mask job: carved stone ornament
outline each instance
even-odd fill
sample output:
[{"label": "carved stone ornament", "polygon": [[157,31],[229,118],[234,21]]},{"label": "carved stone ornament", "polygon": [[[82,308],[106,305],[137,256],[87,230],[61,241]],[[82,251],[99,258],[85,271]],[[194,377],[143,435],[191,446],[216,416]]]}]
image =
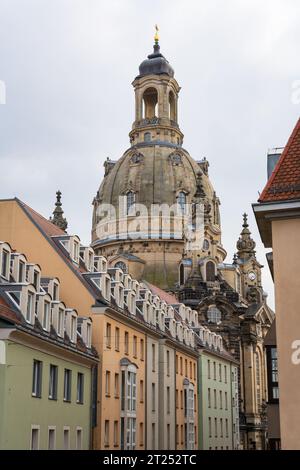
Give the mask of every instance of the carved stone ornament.
[{"label": "carved stone ornament", "polygon": [[169,158],[173,165],[178,165],[182,164],[182,158],[181,154],[177,152],[172,152],[174,153],[170,154]]},{"label": "carved stone ornament", "polygon": [[142,162],[144,157],[141,153],[136,152],[136,153],[133,154],[130,159],[130,163],[133,164],[138,164]]}]

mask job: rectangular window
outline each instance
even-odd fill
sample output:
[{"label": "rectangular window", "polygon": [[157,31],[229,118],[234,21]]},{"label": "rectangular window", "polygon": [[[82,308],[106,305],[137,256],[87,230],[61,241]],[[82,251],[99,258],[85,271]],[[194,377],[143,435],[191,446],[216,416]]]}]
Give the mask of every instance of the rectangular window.
[{"label": "rectangular window", "polygon": [[228,410],[228,394],[229,393],[225,392],[225,410]]},{"label": "rectangular window", "polygon": [[218,408],[217,407],[217,393],[215,388],[214,390],[214,409]]},{"label": "rectangular window", "polygon": [[181,425],[181,445],[183,445],[184,441],[184,432],[183,425]]},{"label": "rectangular window", "polygon": [[180,374],[183,375],[183,359],[180,355]]},{"label": "rectangular window", "polygon": [[120,331],[118,327],[116,327],[115,330],[115,350],[118,351],[120,350]]},{"label": "rectangular window", "polygon": [[156,357],[155,350],[155,346],[156,345],[152,344],[152,371],[155,372],[155,363]]},{"label": "rectangular window", "polygon": [[49,387],[49,399],[56,400],[57,398],[57,393],[58,373],[58,367],[55,365],[50,364],[50,368]]},{"label": "rectangular window", "polygon": [[175,403],[177,410],[179,407],[179,394],[178,389],[176,389],[175,396]]},{"label": "rectangular window", "polygon": [[220,409],[223,409],[223,398],[222,391],[219,391],[219,397],[220,405]]},{"label": "rectangular window", "polygon": [[144,341],[142,338],[140,341],[140,358],[143,362],[144,360]]},{"label": "rectangular window", "polygon": [[118,435],[118,421],[114,421],[114,446],[117,447],[118,445],[119,438]]},{"label": "rectangular window", "polygon": [[104,444],[106,447],[109,446],[109,420],[105,420],[104,429]]},{"label": "rectangular window", "polygon": [[223,420],[224,419],[220,418],[220,437],[223,438]]},{"label": "rectangular window", "polygon": [[20,260],[19,265],[18,282],[21,283],[22,283],[24,279],[25,268],[25,264],[22,260],[21,262]]},{"label": "rectangular window", "polygon": [[176,353],[176,360],[175,358],[176,363],[175,366],[175,370],[177,374],[179,373],[178,366],[178,356]]},{"label": "rectangular window", "polygon": [[106,325],[106,346],[107,348],[111,348],[111,325],[112,324],[108,323]]},{"label": "rectangular window", "polygon": [[137,338],[134,334],[133,339],[133,355],[136,359],[137,357]]},{"label": "rectangular window", "polygon": [[78,373],[77,376],[77,403],[79,404],[83,404],[84,402],[84,374],[82,373]]},{"label": "rectangular window", "polygon": [[122,371],[121,374],[121,410],[124,411],[125,409],[125,402],[126,390],[126,386],[125,371]]},{"label": "rectangular window", "polygon": [[31,450],[38,450],[39,448],[39,435],[40,431],[39,427],[32,427],[31,432]]},{"label": "rectangular window", "polygon": [[155,444],[156,439],[155,441],[155,423],[152,423],[152,449],[155,449],[156,445]]},{"label": "rectangular window", "polygon": [[106,371],[105,378],[105,394],[106,396],[110,396],[110,371]]},{"label": "rectangular window", "polygon": [[140,402],[143,403],[144,401],[144,384],[143,380],[140,380]]},{"label": "rectangular window", "polygon": [[230,437],[229,436],[228,427],[228,420],[226,417],[225,424],[226,438]]},{"label": "rectangular window", "polygon": [[119,374],[117,373],[115,373],[114,390],[114,395],[117,399],[119,396],[120,391],[119,388]]},{"label": "rectangular window", "polygon": [[74,343],[76,343],[77,335],[77,331],[76,326],[77,328],[77,322],[76,317],[72,315],[71,318],[71,341]]},{"label": "rectangular window", "polygon": [[139,431],[140,437],[139,435],[140,446],[143,446],[144,444],[144,438],[143,423],[140,423],[140,427]]},{"label": "rectangular window", "polygon": [[5,250],[3,250],[2,253],[2,262],[1,271],[1,275],[6,278],[8,277],[8,262],[9,252]]},{"label": "rectangular window", "polygon": [[214,373],[213,377],[215,381],[216,379],[216,363],[214,360],[213,365],[213,375]]},{"label": "rectangular window", "polygon": [[34,310],[34,295],[32,292],[28,292],[27,304],[26,315],[26,321],[30,323],[32,323],[33,316]]},{"label": "rectangular window", "polygon": [[190,360],[190,379],[193,380],[193,374],[192,363]]},{"label": "rectangular window", "polygon": [[185,377],[188,377],[188,362],[186,358],[185,361]]},{"label": "rectangular window", "polygon": [[71,401],[71,381],[72,373],[70,369],[65,369],[64,372],[64,401],[69,402]]},{"label": "rectangular window", "polygon": [[218,429],[217,422],[217,418],[214,418],[214,422],[215,432],[215,436],[217,439],[218,435]]},{"label": "rectangular window", "polygon": [[64,321],[64,311],[63,309],[59,309],[58,316],[58,335],[62,337],[63,337]]},{"label": "rectangular window", "polygon": [[166,368],[167,376],[170,376],[170,353],[168,349],[166,352]]},{"label": "rectangular window", "polygon": [[58,285],[55,283],[53,283],[53,301],[57,301],[58,299]]},{"label": "rectangular window", "polygon": [[208,408],[211,408],[211,390],[212,389],[208,388]]},{"label": "rectangular window", "polygon": [[183,408],[183,392],[181,389],[180,394],[180,398],[181,404],[180,405],[182,410]]},{"label": "rectangular window", "polygon": [[64,450],[69,450],[70,448],[70,428],[64,428],[63,435]]},{"label": "rectangular window", "polygon": [[167,448],[169,451],[170,447],[170,424],[167,424]]},{"label": "rectangular window", "polygon": [[209,424],[209,438],[213,437],[212,436],[212,428],[211,417],[208,418]]},{"label": "rectangular window", "polygon": [[82,428],[77,428],[76,431],[76,448],[77,450],[81,450],[82,448],[82,432],[83,434]]},{"label": "rectangular window", "polygon": [[168,385],[167,390],[167,413],[170,414],[170,388]]},{"label": "rectangular window", "polygon": [[211,363],[209,359],[207,362],[208,379],[212,378],[211,377]]},{"label": "rectangular window", "polygon": [[126,331],[124,335],[124,350],[125,354],[129,355],[129,333]]},{"label": "rectangular window", "polygon": [[194,370],[194,380],[196,380],[196,364],[195,362],[193,366]]},{"label": "rectangular window", "polygon": [[152,383],[152,412],[155,412],[156,406],[155,388],[155,383]]},{"label": "rectangular window", "polygon": [[55,437],[56,439],[55,432],[55,428],[48,428],[48,450],[55,450]]},{"label": "rectangular window", "polygon": [[180,425],[176,424],[176,444],[179,445],[179,426]]},{"label": "rectangular window", "polygon": [[33,284],[36,290],[38,290],[39,286],[39,272],[35,270],[34,271],[33,280]]},{"label": "rectangular window", "polygon": [[228,366],[224,365],[224,380],[226,384],[227,382],[227,367]]},{"label": "rectangular window", "polygon": [[33,364],[33,372],[32,391],[32,395],[39,398],[41,397],[42,387],[42,362],[34,359]]},{"label": "rectangular window", "polygon": [[223,365],[219,364],[219,381],[222,382],[222,366]]},{"label": "rectangular window", "polygon": [[50,313],[50,303],[47,301],[45,301],[44,304],[44,310],[43,321],[43,325],[42,325],[44,330],[48,330],[49,329]]}]

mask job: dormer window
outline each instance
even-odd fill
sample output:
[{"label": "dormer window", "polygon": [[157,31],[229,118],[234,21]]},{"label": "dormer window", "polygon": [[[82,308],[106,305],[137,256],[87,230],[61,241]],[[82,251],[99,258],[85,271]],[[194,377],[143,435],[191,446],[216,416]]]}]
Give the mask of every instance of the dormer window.
[{"label": "dormer window", "polygon": [[1,272],[1,276],[7,279],[9,278],[9,274],[10,256],[10,252],[3,248],[2,253]]},{"label": "dormer window", "polygon": [[57,283],[55,282],[53,282],[52,296],[52,300],[54,301],[58,301],[59,299],[59,287]]},{"label": "dormer window", "polygon": [[86,328],[86,337],[87,335],[86,342],[87,348],[91,348],[92,332],[92,330],[91,323],[87,323]]},{"label": "dormer window", "polygon": [[33,284],[35,287],[37,291],[39,291],[40,285],[40,275],[39,271],[35,270],[34,269],[33,278]]},{"label": "dormer window", "polygon": [[19,264],[18,277],[18,281],[19,283],[23,283],[25,280],[25,262],[21,260],[20,259]]},{"label": "dormer window", "polygon": [[45,301],[44,303],[44,307],[43,318],[42,326],[45,331],[49,331],[50,327],[50,303],[49,301]]},{"label": "dormer window", "polygon": [[26,316],[26,320],[28,323],[32,323],[33,321],[34,310],[35,302],[35,295],[31,292],[29,290],[27,297],[27,301]]},{"label": "dormer window", "polygon": [[57,332],[59,336],[63,337],[64,321],[64,310],[60,308],[59,307],[58,316],[58,330]]},{"label": "dormer window", "polygon": [[71,318],[71,330],[70,335],[71,333],[71,338],[70,338],[73,343],[76,343],[77,325],[77,321],[76,316],[72,315]]},{"label": "dormer window", "polygon": [[127,271],[127,267],[125,263],[121,261],[120,261],[116,263],[114,267],[117,268],[121,269],[125,274]]},{"label": "dormer window", "polygon": [[79,251],[80,247],[78,242],[75,240],[74,239],[73,251],[74,249],[73,254],[73,258],[76,263],[80,262],[79,261]]}]

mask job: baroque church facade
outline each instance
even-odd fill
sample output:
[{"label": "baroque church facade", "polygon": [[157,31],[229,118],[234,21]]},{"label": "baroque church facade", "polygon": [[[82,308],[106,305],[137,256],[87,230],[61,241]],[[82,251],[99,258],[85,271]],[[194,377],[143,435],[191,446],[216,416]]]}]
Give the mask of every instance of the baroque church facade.
[{"label": "baroque church facade", "polygon": [[[160,51],[159,41],[156,35],[153,53],[140,64],[138,76],[133,81],[135,96],[135,119],[129,134],[130,146],[119,160],[107,160],[104,165],[105,175],[93,202],[92,246],[96,254],[106,256],[111,267],[118,267],[131,274],[135,279],[147,281],[176,296],[178,300],[199,313],[200,323],[222,336],[227,349],[240,364],[239,378],[240,444],[241,449],[266,449],[267,437],[266,403],[267,397],[266,362],[263,340],[275,316],[267,304],[261,281],[261,266],[255,255],[255,242],[251,237],[245,213],[242,230],[233,263],[225,263],[226,253],[221,241],[220,201],[209,179],[207,160],[195,161],[183,146],[183,136],[178,123],[178,99],[180,88],[174,76],[174,70]],[[201,230],[201,245],[191,247],[184,230],[185,211],[187,206],[192,207],[190,229],[195,238]],[[202,221],[201,228],[194,224],[193,213],[201,207]],[[164,211],[169,208],[168,218]]]}]

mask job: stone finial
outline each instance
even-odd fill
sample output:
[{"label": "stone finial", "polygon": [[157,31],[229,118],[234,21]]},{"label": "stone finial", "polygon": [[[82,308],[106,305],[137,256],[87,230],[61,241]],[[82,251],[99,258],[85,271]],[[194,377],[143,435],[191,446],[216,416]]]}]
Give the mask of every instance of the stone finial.
[{"label": "stone finial", "polygon": [[246,213],[244,213],[243,216],[243,224],[242,226],[243,228],[236,246],[237,246],[237,255],[239,259],[248,259],[252,257],[255,257],[255,248],[256,244],[255,242],[251,237],[251,233],[248,227],[249,227],[248,222],[248,217]]},{"label": "stone finial", "polygon": [[59,189],[56,193],[56,197],[55,208],[53,212],[53,217],[48,218],[52,223],[60,228],[65,231],[66,231],[68,224],[66,218],[63,217],[64,212],[62,208],[61,197],[62,193]]}]

